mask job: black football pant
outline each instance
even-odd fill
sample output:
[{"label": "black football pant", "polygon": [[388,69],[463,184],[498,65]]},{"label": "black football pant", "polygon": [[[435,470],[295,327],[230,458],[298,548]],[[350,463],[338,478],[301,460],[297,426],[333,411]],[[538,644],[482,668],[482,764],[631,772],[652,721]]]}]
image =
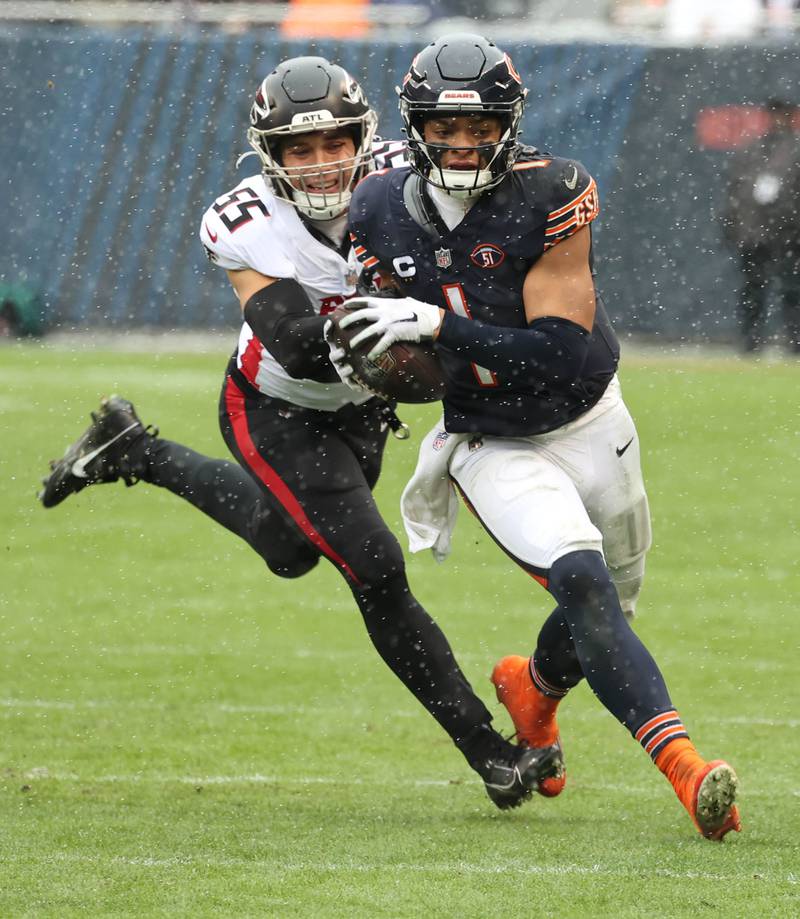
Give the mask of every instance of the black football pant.
[{"label": "black football pant", "polygon": [[378,479],[388,431],[378,399],[333,413],[310,410],[266,397],[254,390],[232,365],[223,387],[220,405],[220,423],[223,437],[238,463],[209,458],[179,444],[159,438],[149,443],[141,477],[184,498],[251,545],[276,575],[293,579],[309,571],[325,556],[347,580],[378,654],[471,759],[468,748],[481,725],[488,725],[492,718],[460,670],[444,634],[409,591],[400,545],[380,516],[371,491]]}]

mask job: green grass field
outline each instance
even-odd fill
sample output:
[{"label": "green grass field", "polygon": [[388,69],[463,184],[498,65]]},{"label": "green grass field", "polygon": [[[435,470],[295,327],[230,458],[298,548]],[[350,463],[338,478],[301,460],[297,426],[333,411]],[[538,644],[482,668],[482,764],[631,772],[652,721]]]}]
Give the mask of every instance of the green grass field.
[{"label": "green grass field", "polygon": [[[46,512],[34,497],[47,461],[78,435],[102,393],[121,392],[166,436],[223,457],[226,451],[216,428],[216,399],[226,354],[150,355],[24,345],[0,349],[1,634],[0,916],[455,917],[800,916],[800,694],[798,673],[800,365],[748,363],[732,358],[626,357],[620,377],[639,428],[655,533],[637,629],[663,668],[675,702],[702,753],[731,760],[740,775],[743,833],[719,845],[700,839],[665,781],[637,745],[581,685],[560,708],[570,781],[562,797],[499,813],[450,742],[374,654],[343,582],[323,565],[299,582],[274,579],[249,548],[173,496],[146,485],[94,487]],[[547,595],[509,562],[463,512],[452,558],[442,566],[423,556],[409,560],[410,583],[450,637],[466,671],[505,729],[510,723],[493,698],[488,675],[495,658],[509,652],[527,653],[550,605]],[[397,498],[436,409],[407,408],[415,439],[390,445],[378,497],[392,528],[401,536]]]}]

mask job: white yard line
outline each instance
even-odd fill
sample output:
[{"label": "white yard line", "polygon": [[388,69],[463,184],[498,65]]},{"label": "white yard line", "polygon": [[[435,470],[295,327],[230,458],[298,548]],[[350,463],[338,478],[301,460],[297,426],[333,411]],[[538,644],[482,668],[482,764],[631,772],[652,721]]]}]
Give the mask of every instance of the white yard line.
[{"label": "white yard line", "polygon": [[[415,709],[397,710],[383,714],[373,708],[358,706],[348,706],[345,710],[341,703],[329,705],[313,704],[308,706],[277,703],[261,705],[218,703],[210,704],[185,702],[182,706],[191,710],[232,714],[282,716],[293,718],[317,716],[321,714],[334,714],[349,718],[356,717],[384,719],[413,718],[420,716]],[[6,717],[14,713],[32,709],[46,711],[80,712],[90,710],[129,712],[144,711],[174,711],[176,706],[172,704],[142,701],[96,700],[82,700],[78,702],[35,699],[30,700],[10,699],[0,699],[0,709],[4,709]]]},{"label": "white yard line", "polygon": [[[520,860],[504,860],[500,862],[405,862],[401,863],[306,861],[282,862],[278,859],[249,858],[195,854],[162,858],[144,856],[94,855],[61,852],[48,854],[41,860],[49,862],[82,863],[107,866],[117,865],[150,868],[169,868],[191,867],[264,869],[274,876],[277,871],[292,874],[318,874],[322,872],[334,874],[405,874],[412,872],[421,874],[455,876],[461,875],[576,876],[623,878],[640,877],[642,869],[598,864],[584,865],[577,864],[551,865],[524,862]],[[692,871],[679,871],[667,868],[648,869],[648,875],[679,880],[694,880],[737,883],[743,880],[742,875]],[[779,883],[798,884],[797,877],[791,873],[787,875],[763,876],[768,880]],[[13,862],[16,858],[12,856],[6,860]]]},{"label": "white yard line", "polygon": [[438,779],[394,779],[389,782],[331,776],[266,775],[258,773],[242,775],[170,775],[154,773],[112,774],[88,776],[70,772],[52,772],[45,767],[38,767],[19,774],[25,780],[50,780],[88,784],[135,784],[146,785],[183,784],[198,787],[217,785],[279,785],[296,786],[339,785],[373,787],[444,787],[463,784],[460,780]]},{"label": "white yard line", "polygon": [[[388,781],[352,778],[341,776],[243,774],[239,775],[173,775],[157,773],[111,774],[90,776],[67,772],[52,772],[45,767],[37,767],[20,774],[20,778],[30,781],[47,780],[85,784],[138,785],[152,786],[163,785],[189,785],[198,789],[213,786],[255,785],[300,787],[325,786],[380,788],[440,788],[465,785],[480,786],[478,778],[458,779],[409,779],[396,778]],[[653,798],[653,784],[612,783],[573,781],[571,787],[573,794],[589,792],[593,794],[644,797]],[[800,788],[776,788],[774,784],[768,789],[747,787],[746,798],[774,798],[776,793],[800,799]]]}]

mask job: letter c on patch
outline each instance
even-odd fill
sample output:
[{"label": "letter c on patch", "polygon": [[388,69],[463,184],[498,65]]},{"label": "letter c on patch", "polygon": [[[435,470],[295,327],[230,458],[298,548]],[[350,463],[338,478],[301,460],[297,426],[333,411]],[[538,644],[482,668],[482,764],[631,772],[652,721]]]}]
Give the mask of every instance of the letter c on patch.
[{"label": "letter c on patch", "polygon": [[412,257],[407,255],[394,258],[393,263],[394,272],[400,277],[407,278],[413,277],[416,273],[416,268]]}]

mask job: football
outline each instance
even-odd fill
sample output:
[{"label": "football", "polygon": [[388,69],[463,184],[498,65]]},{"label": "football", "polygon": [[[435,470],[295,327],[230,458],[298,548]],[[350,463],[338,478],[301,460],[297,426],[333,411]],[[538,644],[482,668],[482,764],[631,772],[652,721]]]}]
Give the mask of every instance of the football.
[{"label": "football", "polygon": [[349,344],[355,335],[364,328],[364,323],[355,323],[343,329],[338,323],[345,317],[353,314],[342,308],[337,308],[329,316],[332,322],[334,341],[345,350],[356,375],[369,388],[388,399],[403,403],[426,403],[442,400],[444,393],[444,377],[433,345],[429,343],[396,342],[375,360],[368,359],[367,354],[374,345],[375,339],[368,340],[354,349]]}]

